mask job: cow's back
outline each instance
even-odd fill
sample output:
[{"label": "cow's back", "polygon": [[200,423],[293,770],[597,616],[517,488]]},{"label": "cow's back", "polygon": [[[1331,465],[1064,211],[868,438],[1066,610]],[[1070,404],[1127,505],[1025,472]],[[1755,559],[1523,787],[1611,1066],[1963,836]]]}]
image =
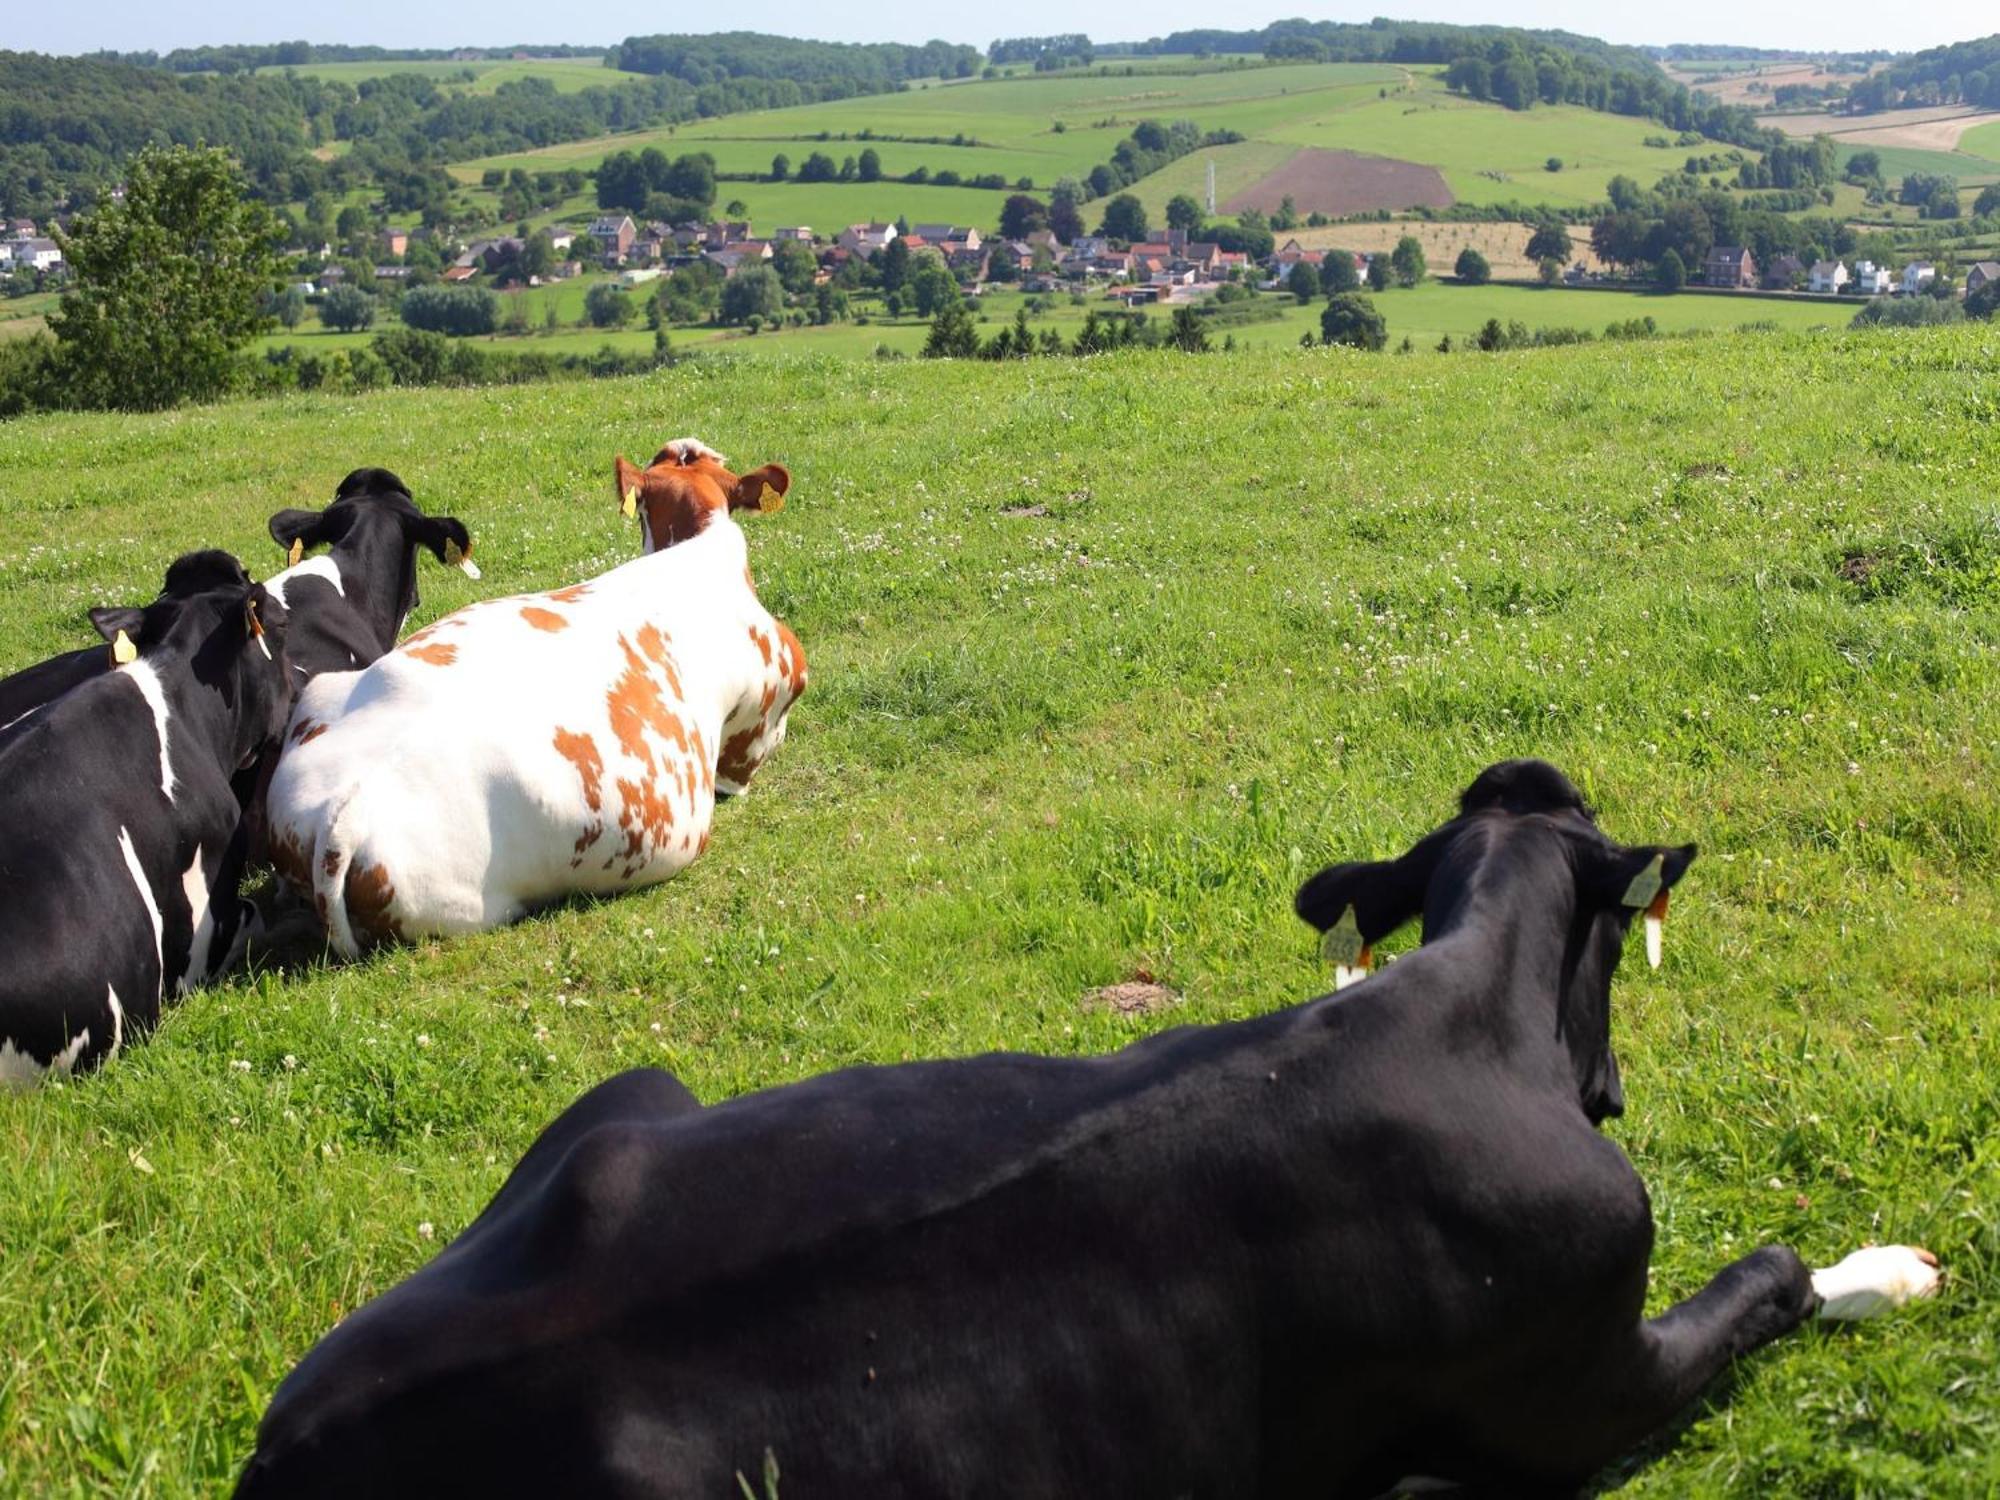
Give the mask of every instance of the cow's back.
[{"label": "cow's back", "polygon": [[[475,604],[426,628],[361,672],[327,674],[306,687],[297,706],[270,797],[274,863],[296,885],[311,889],[339,947],[352,953],[371,940],[485,930],[572,893],[609,892],[666,879],[706,847],[723,719],[717,657],[749,651],[745,616],[762,611],[736,574],[736,598],[678,584],[663,554],[584,585]],[[352,933],[341,931],[344,899]]]}]

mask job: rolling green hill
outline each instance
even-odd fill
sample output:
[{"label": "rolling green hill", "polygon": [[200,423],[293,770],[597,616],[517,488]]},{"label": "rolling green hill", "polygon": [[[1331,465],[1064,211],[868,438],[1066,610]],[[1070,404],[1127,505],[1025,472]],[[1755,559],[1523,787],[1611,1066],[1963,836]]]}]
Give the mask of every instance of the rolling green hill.
[{"label": "rolling green hill", "polygon": [[[418,625],[477,597],[568,584],[633,555],[610,482],[611,459],[692,431],[741,462],[791,465],[790,504],[747,525],[762,595],[804,640],[813,682],[753,795],[722,808],[710,853],[667,888],[556,911],[504,932],[331,966],[300,952],[190,999],[102,1075],[0,1102],[0,1492],[204,1496],[228,1488],[273,1385],[326,1327],[427,1260],[473,1217],[541,1126],[590,1084],[642,1062],[673,1068],[707,1101],[851,1064],[1002,1048],[1096,1053],[1166,1026],[1263,1014],[1328,987],[1290,893],[1321,862],[1401,851],[1491,759],[1539,753],[1572,772],[1620,839],[1700,841],[1656,974],[1628,959],[1613,998],[1628,1114],[1607,1127],[1649,1183],[1659,1230],[1649,1308],[1687,1295],[1748,1246],[1781,1238],[1821,1265],[1868,1239],[1927,1243],[1950,1272],[1940,1300],[1875,1325],[1800,1335],[1745,1362],[1681,1432],[1604,1481],[1630,1497],[1990,1493],[2000,1441],[2000,1011],[1993,933],[2000,928],[2000,529],[1989,479],[2000,464],[2000,335],[1988,326],[1829,340],[1777,335],[1471,358],[1314,352],[1111,357],[1030,365],[706,362],[615,383],[250,402],[156,416],[64,415],[0,423],[1,667],[88,640],[87,605],[145,597],[182,547],[230,545],[265,574],[281,564],[263,523],[280,506],[321,504],[355,464],[388,464],[476,535],[483,583],[426,568]],[[1151,1018],[1085,1009],[1085,992],[1146,969],[1180,998]]]},{"label": "rolling green hill", "polygon": [[[1247,137],[1246,144],[1203,150],[1142,181],[1135,190],[1156,214],[1174,192],[1202,193],[1208,159],[1217,164],[1218,205],[1276,169],[1301,147],[1328,147],[1411,161],[1441,170],[1456,200],[1475,204],[1542,203],[1565,206],[1602,202],[1609,178],[1622,172],[1646,184],[1681,166],[1690,148],[1647,146],[1646,138],[1665,139],[1657,122],[1565,106],[1518,112],[1449,95],[1433,71],[1376,64],[1316,64],[1190,74],[1062,74],[961,82],[886,95],[748,114],[460,163],[453,174],[470,185],[488,168],[591,166],[613,151],[654,145],[671,153],[707,149],[724,172],[768,172],[774,153],[787,154],[794,170],[815,149],[839,160],[872,146],[890,176],[918,166],[1029,179],[1043,192],[1062,176],[1083,177],[1142,119],[1189,119],[1205,130],[1231,129]],[[759,228],[782,223],[840,224],[868,215],[851,194],[833,201],[801,184],[730,183],[722,196],[743,200]],[[991,228],[1005,194],[984,194],[985,212],[960,208],[959,219]],[[935,146],[906,138],[957,138],[977,144]],[[1307,194],[1297,197],[1301,215],[1315,207]],[[1558,173],[1545,170],[1551,156],[1564,163]]]}]

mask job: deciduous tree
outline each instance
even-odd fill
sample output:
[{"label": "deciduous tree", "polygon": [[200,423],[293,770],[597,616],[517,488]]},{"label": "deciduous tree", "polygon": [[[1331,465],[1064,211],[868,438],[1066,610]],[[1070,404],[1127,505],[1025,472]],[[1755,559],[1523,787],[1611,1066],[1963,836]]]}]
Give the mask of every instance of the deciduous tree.
[{"label": "deciduous tree", "polygon": [[82,404],[151,409],[215,398],[235,385],[241,374],[237,353],[268,324],[262,308],[276,280],[277,225],[263,204],[246,197],[237,167],[220,149],[174,147],[143,150],[129,165],[123,202],[104,203],[59,239],[76,283],[51,321],[69,397]]},{"label": "deciduous tree", "polygon": [[1377,352],[1386,346],[1387,339],[1386,321],[1368,296],[1357,292],[1336,294],[1329,302],[1321,317],[1322,340],[1328,344],[1343,344]]}]

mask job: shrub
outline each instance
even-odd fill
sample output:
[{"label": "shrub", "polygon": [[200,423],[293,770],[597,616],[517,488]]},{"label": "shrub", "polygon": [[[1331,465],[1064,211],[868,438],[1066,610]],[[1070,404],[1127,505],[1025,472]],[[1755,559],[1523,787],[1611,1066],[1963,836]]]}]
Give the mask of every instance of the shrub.
[{"label": "shrub", "polygon": [[459,336],[491,334],[498,322],[498,301],[490,290],[463,285],[417,287],[404,294],[399,309],[402,320],[410,329]]},{"label": "shrub", "polygon": [[1387,341],[1386,322],[1369,297],[1357,292],[1339,293],[1331,298],[1321,317],[1322,339],[1327,344],[1343,344],[1374,351],[1384,348]]},{"label": "shrub", "polygon": [[1468,246],[1458,256],[1454,266],[1455,277],[1462,283],[1472,285],[1483,285],[1489,283],[1491,278],[1490,264],[1480,251]]}]

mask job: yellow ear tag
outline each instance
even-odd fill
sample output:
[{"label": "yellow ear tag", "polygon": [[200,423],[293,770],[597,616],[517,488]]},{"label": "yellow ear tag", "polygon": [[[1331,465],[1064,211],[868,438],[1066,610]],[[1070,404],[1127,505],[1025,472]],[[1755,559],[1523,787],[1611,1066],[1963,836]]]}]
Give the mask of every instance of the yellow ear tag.
[{"label": "yellow ear tag", "polygon": [[288,565],[295,566],[301,561],[304,553],[303,539],[295,538],[292,543],[288,553]]},{"label": "yellow ear tag", "polygon": [[786,498],[771,486],[766,486],[759,498],[758,509],[759,513],[766,514],[774,513],[782,509]]},{"label": "yellow ear tag", "polygon": [[1661,890],[1663,883],[1664,853],[1658,853],[1647,866],[1634,876],[1622,898],[1622,905],[1634,909],[1648,907]]},{"label": "yellow ear tag", "polygon": [[1365,946],[1358,925],[1358,921],[1354,908],[1350,906],[1344,908],[1338,920],[1323,936],[1321,947],[1322,956],[1329,962],[1342,967],[1354,966]]},{"label": "yellow ear tag", "polygon": [[135,645],[124,630],[118,630],[112,645],[112,654],[114,663],[122,665],[131,663],[137,659],[138,653]]},{"label": "yellow ear tag", "polygon": [[636,485],[626,490],[623,498],[622,511],[623,516],[628,519],[632,518],[636,515],[639,490]]},{"label": "yellow ear tag", "polygon": [[454,540],[447,538],[444,544],[444,560],[446,565],[458,568],[468,577],[477,580],[481,575],[479,569],[471,560],[468,549],[462,549]]}]

